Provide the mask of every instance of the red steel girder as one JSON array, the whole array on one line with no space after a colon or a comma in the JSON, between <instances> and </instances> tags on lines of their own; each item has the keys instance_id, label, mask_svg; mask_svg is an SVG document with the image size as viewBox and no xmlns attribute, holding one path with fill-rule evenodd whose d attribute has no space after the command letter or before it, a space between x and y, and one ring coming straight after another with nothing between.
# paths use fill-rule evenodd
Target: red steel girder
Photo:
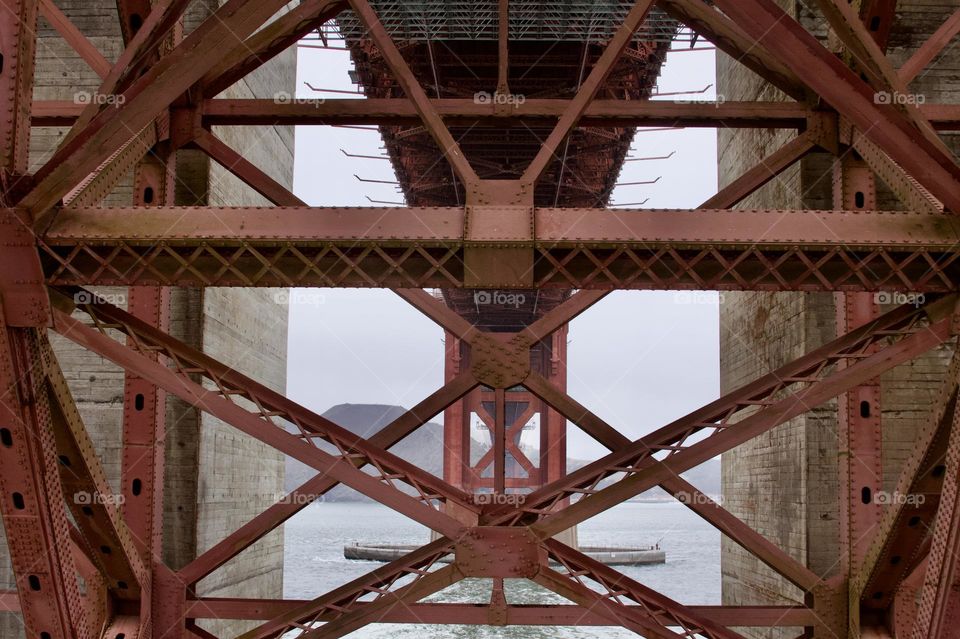
<instances>
[{"instance_id":1,"label":"red steel girder","mask_svg":"<svg viewBox=\"0 0 960 639\"><path fill-rule=\"evenodd\" d=\"M138 549L145 558L162 557L163 508L166 438L166 393L155 385L133 374L124 373L123 449L121 477L124 500L123 514L135 538ZM174 201L175 162L169 153L152 153L142 160L134 170L134 202L140 206L161 205ZM170 311L170 289L162 287L128 287L127 312L162 331L168 331ZM146 565L152 567L151 559Z\"/></svg>"},{"instance_id":2,"label":"red steel girder","mask_svg":"<svg viewBox=\"0 0 960 639\"><path fill-rule=\"evenodd\" d=\"M282 611L265 623L242 635L237 639L265 639L282 636L286 632L295 630L306 631L317 621L334 622L356 611L362 611L360 599L372 594L375 602L397 603L393 596L394 588L402 588L406 579L418 580L430 575L429 569L450 553L453 545L449 539L440 538L327 593L291 610Z\"/></svg>"},{"instance_id":3,"label":"red steel girder","mask_svg":"<svg viewBox=\"0 0 960 639\"><path fill-rule=\"evenodd\" d=\"M960 278L956 247L960 230L952 216L883 212L697 210L693 211L572 209L536 209L534 286L574 288L813 290L954 291ZM451 208L330 208L156 208L150 209L63 209L39 244L50 284L221 286L282 286L465 287L463 210ZM497 244L486 249L495 256Z\"/></svg>"},{"instance_id":4,"label":"red steel girder","mask_svg":"<svg viewBox=\"0 0 960 639\"><path fill-rule=\"evenodd\" d=\"M531 494L520 509L499 508L483 514L482 522L495 525L506 521L533 520L532 529L545 536L561 530L688 469L835 396L856 385L945 342L949 336L954 297L937 301L931 308L901 307L831 342L688 415L610 454ZM524 383L535 388L546 400L572 419L581 421L588 419L597 423L587 431L605 428L597 418L568 397L528 378ZM556 514L550 511L561 500L578 494L586 496ZM602 490L595 489L602 480L621 473L625 476ZM887 344L871 356L860 356L877 342ZM694 434L705 430L712 433L692 444L687 441ZM832 365L845 360L854 362L839 371L833 371ZM734 422L730 418L747 409L749 415Z\"/></svg>"},{"instance_id":5,"label":"red steel girder","mask_svg":"<svg viewBox=\"0 0 960 639\"><path fill-rule=\"evenodd\" d=\"M731 208L775 178L784 171L816 148L818 134L808 130L794 138L763 159L702 204L700 208L707 209L727 209Z\"/></svg>"},{"instance_id":6,"label":"red steel girder","mask_svg":"<svg viewBox=\"0 0 960 639\"><path fill-rule=\"evenodd\" d=\"M925 138L912 123L891 105L878 104L876 93L840 60L830 52L815 38L771 0L752 0L748 2L716 0L716 6L743 27L752 37L792 70L796 75L882 148L952 211L960 212L960 167L944 149Z\"/></svg>"},{"instance_id":7,"label":"red steel girder","mask_svg":"<svg viewBox=\"0 0 960 639\"><path fill-rule=\"evenodd\" d=\"M813 109L802 103L765 101L690 102L663 100L626 100L597 98L588 105L579 123L583 127L668 127L781 128L798 129L804 127L810 119L830 112ZM291 100L218 98L204 100L198 105L202 126L343 125L417 125L420 118L408 100L396 98L340 99L336 98ZM443 98L430 100L438 114L450 125L484 127L524 126L541 127L550 124L564 112L570 101L562 99L530 98L506 111L465 98ZM84 108L71 101L39 100L32 104L31 126L71 126ZM952 131L960 129L960 105L925 103L918 108L937 130Z\"/></svg>"},{"instance_id":8,"label":"red steel girder","mask_svg":"<svg viewBox=\"0 0 960 639\"><path fill-rule=\"evenodd\" d=\"M602 614L605 608L629 628L639 627L638 632L643 636L668 638L701 636L710 639L742 639L742 635L720 625L715 621L701 615L602 563L554 539L549 539L543 543L549 557L560 565L558 571L548 567L542 567L534 581L587 607L594 607ZM636 602L637 608L625 604L630 601ZM634 614L638 607L642 615Z\"/></svg>"},{"instance_id":9,"label":"red steel girder","mask_svg":"<svg viewBox=\"0 0 960 639\"><path fill-rule=\"evenodd\" d=\"M207 155L265 198L278 206L307 206L304 202L296 196L287 188L245 158L243 154L238 152L208 131L203 130L195 136L192 144L204 151Z\"/></svg>"},{"instance_id":10,"label":"red steel girder","mask_svg":"<svg viewBox=\"0 0 960 639\"><path fill-rule=\"evenodd\" d=\"M121 516L119 504L121 500L109 485L92 440L86 430L71 395L64 376L49 345L44 344L42 354L50 399L50 410L58 456L60 475L65 497L83 540L83 546L107 579L109 590L119 599L139 600L144 589L143 601L149 601L149 581L147 572L132 535Z\"/></svg>"},{"instance_id":11,"label":"red steel girder","mask_svg":"<svg viewBox=\"0 0 960 639\"><path fill-rule=\"evenodd\" d=\"M336 480L322 475L317 475L220 542L197 557L178 572L179 577L186 583L192 584L209 574L258 540L315 499L340 483ZM428 421L447 406L455 402L475 387L478 383L468 374L462 374L450 380L439 389L379 431L368 440L371 445L388 449Z\"/></svg>"},{"instance_id":12,"label":"red steel girder","mask_svg":"<svg viewBox=\"0 0 960 639\"><path fill-rule=\"evenodd\" d=\"M813 626L816 620L813 610L800 606L686 606L691 613L710 619L723 626L753 627L780 627ZM217 598L202 598L187 601L186 617L196 619L224 619L265 620L293 611L309 602L302 600L280 600ZM562 604L511 604L506 607L505 626L543 625L576 626L620 626L619 620L613 620L583 606ZM473 625L488 625L490 620L488 605L468 603L415 603L396 607L381 617L381 623L428 624L442 624L454 618L458 624ZM318 622L327 620L329 613L317 617ZM367 604L359 601L354 607L360 608Z\"/></svg>"},{"instance_id":13,"label":"red steel girder","mask_svg":"<svg viewBox=\"0 0 960 639\"><path fill-rule=\"evenodd\" d=\"M615 33L606 44L603 52L579 88L548 137L543 141L540 149L525 171L520 181L533 184L543 176L548 166L558 159L557 152L560 144L565 140L576 125L632 39L633 35L645 19L653 4L653 0L636 0Z\"/></svg>"},{"instance_id":14,"label":"red steel girder","mask_svg":"<svg viewBox=\"0 0 960 639\"><path fill-rule=\"evenodd\" d=\"M957 389L960 382L960 356L954 355L928 420L919 433L911 455L905 463L893 494L902 496L923 495L923 499L912 500L896 499L887 509L871 541L863 562L851 576L850 588L852 604L875 610L885 610L892 604L899 587L924 560L928 547L924 542L934 523L946 470L945 459L957 398Z\"/></svg>"},{"instance_id":15,"label":"red steel girder","mask_svg":"<svg viewBox=\"0 0 960 639\"><path fill-rule=\"evenodd\" d=\"M98 49L91 43L56 5L52 0L40 0L39 7L40 13L44 18L64 39L85 62L102 78L106 77L112 66Z\"/></svg>"},{"instance_id":16,"label":"red steel girder","mask_svg":"<svg viewBox=\"0 0 960 639\"><path fill-rule=\"evenodd\" d=\"M30 131L29 121L32 103L38 9L39 0L14 0L5 4L0 21L0 52L4 59L3 72L0 76L0 100L5 106L5 113L0 119L0 168L9 175L20 176L27 172Z\"/></svg>"},{"instance_id":17,"label":"red steel girder","mask_svg":"<svg viewBox=\"0 0 960 639\"><path fill-rule=\"evenodd\" d=\"M946 454L943 462L946 467L937 511L931 532L931 542L924 581L911 639L948 639L956 635L957 625L960 620L960 531L960 409L955 402L951 423Z\"/></svg>"},{"instance_id":18,"label":"red steel girder","mask_svg":"<svg viewBox=\"0 0 960 639\"><path fill-rule=\"evenodd\" d=\"M348 3L344 0L305 0L252 35L222 58L200 81L205 95L215 96L243 78L257 68L295 44L306 35L337 15Z\"/></svg>"},{"instance_id":19,"label":"red steel girder","mask_svg":"<svg viewBox=\"0 0 960 639\"><path fill-rule=\"evenodd\" d=\"M110 305L96 301L84 306L95 320L96 329L89 328L58 310L54 315L54 328L66 337L133 371L191 404L219 417L228 423L375 499L388 505L443 534L452 534L460 529L460 524L432 507L433 501L454 501L466 511L476 510L465 493L341 428L284 397ZM107 327L118 329L131 338L132 345L124 346L107 336ZM148 352L160 352L174 365L174 371L144 356ZM217 390L206 390L189 378L198 373L207 378ZM358 471L353 462L358 460L370 464L377 471L372 476ZM330 455L316 446L319 439L336 447L340 455ZM398 482L414 488L415 498L404 494L394 485ZM295 427L293 434L275 422L276 417ZM236 402L241 397L256 409L249 411Z\"/></svg>"},{"instance_id":20,"label":"red steel girder","mask_svg":"<svg viewBox=\"0 0 960 639\"><path fill-rule=\"evenodd\" d=\"M165 55L123 93L123 104L100 112L80 131L63 144L35 174L35 185L18 203L35 217L45 214L65 195L131 137L130 132L139 130L146 126L215 64L225 47L230 47L254 31L287 3L280 0L254 2L250 0L229 0L170 52Z\"/></svg>"},{"instance_id":21,"label":"red steel girder","mask_svg":"<svg viewBox=\"0 0 960 639\"><path fill-rule=\"evenodd\" d=\"M0 340L0 408L4 424L0 431L0 484L5 498L0 501L9 552L16 580L22 616L27 636L55 639L86 639L89 635L89 619L96 616L92 606L88 608L78 589L75 564L54 436L50 402L41 365L46 335L37 329L4 327Z\"/></svg>"},{"instance_id":22,"label":"red steel girder","mask_svg":"<svg viewBox=\"0 0 960 639\"><path fill-rule=\"evenodd\" d=\"M839 457L840 475L840 560L843 571L849 574L849 568L862 562L872 531L879 521L882 510L881 498L883 467L882 460L881 385L879 379L874 379L844 394L838 402ZM876 187L874 174L864 162L846 155L834 161L833 202L836 209L871 209L876 207ZM868 293L847 293L837 295L835 301L838 335L876 319L880 312L875 295Z\"/></svg>"},{"instance_id":23,"label":"red steel girder","mask_svg":"<svg viewBox=\"0 0 960 639\"><path fill-rule=\"evenodd\" d=\"M807 89L789 68L773 57L735 22L713 10L700 0L661 0L660 5L671 16L683 23L737 61L753 71L786 94L798 100L805 100Z\"/></svg>"},{"instance_id":24,"label":"red steel girder","mask_svg":"<svg viewBox=\"0 0 960 639\"><path fill-rule=\"evenodd\" d=\"M901 67L898 72L903 83L908 84L942 52L946 46L960 31L960 8L945 21Z\"/></svg>"}]
</instances>

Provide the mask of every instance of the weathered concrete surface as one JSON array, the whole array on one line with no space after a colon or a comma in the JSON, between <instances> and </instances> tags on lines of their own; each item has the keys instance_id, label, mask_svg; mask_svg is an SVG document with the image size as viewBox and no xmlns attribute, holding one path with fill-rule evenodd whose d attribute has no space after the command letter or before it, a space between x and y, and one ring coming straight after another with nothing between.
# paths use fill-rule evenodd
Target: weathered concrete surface
<instances>
[{"instance_id":1,"label":"weathered concrete surface","mask_svg":"<svg viewBox=\"0 0 960 639\"><path fill-rule=\"evenodd\" d=\"M839 555L839 479L836 402L831 402L787 423L723 456L722 478L725 507L821 575L837 572ZM835 302L832 294L782 294L726 293L721 308L721 392L729 391L835 337ZM882 376L883 483L886 490L892 489L919 426L927 416L949 354L943 349ZM801 600L801 592L727 538L722 539L723 604L784 604ZM742 203L742 207L831 209L831 156L814 153ZM721 188L790 138L793 132L718 131L719 181ZM956 6L948 0L900 3L889 53L899 67ZM782 100L784 96L729 57L717 53L717 91L727 100ZM931 101L957 101L957 71L960 66L960 51L953 49L912 85ZM798 2L782 0L780 4L820 37L825 38L824 22ZM749 637L796 637L800 629L763 630L738 629ZM882 209L902 208L885 186L878 182L878 200Z\"/></svg>"},{"instance_id":2,"label":"weathered concrete surface","mask_svg":"<svg viewBox=\"0 0 960 639\"><path fill-rule=\"evenodd\" d=\"M164 560L176 569L259 513L283 491L283 456L251 438L173 398L168 398L164 522ZM171 334L283 393L285 388L287 308L275 302L275 290L174 289L171 296ZM123 372L118 368L54 335L54 346L112 486L119 486L122 443ZM213 596L282 597L283 536L278 530L199 584L198 594ZM99 84L99 78L41 18L40 22L35 98L73 100L81 91L94 92ZM197 152L179 152L177 160L179 175L175 204L244 205L262 206L270 204L226 171ZM216 130L228 143L283 184L292 185L293 133L290 128ZM122 48L115 0L57 0L57 4L109 61L115 60ZM295 52L289 50L225 93L229 97L271 97L278 91L294 92ZM34 169L42 164L63 138L64 128L33 129L30 160ZM216 0L194 2L184 22L188 33L217 6ZM16 615L0 614L0 638L22 638L22 625ZM106 201L112 205L131 203L133 178L127 176ZM5 545L0 536L0 588L14 587ZM250 624L203 624L218 636L234 636ZM126 289L102 289L124 307Z\"/></svg>"}]
</instances>

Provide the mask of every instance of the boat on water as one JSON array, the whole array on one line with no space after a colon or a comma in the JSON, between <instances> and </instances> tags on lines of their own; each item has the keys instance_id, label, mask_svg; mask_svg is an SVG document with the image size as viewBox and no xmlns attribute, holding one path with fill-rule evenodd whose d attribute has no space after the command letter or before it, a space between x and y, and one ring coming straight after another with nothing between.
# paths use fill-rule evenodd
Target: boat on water
<instances>
[{"instance_id":1,"label":"boat on water","mask_svg":"<svg viewBox=\"0 0 960 639\"><path fill-rule=\"evenodd\" d=\"M634 547L606 546L580 546L579 550L590 557L607 565L618 566L631 566L657 564L662 564L666 562L666 554L658 543L650 546ZM355 542L344 546L343 551L345 559L364 561L389 562L396 560L416 549L417 545L369 544ZM453 558L452 554L439 560L446 563L452 562Z\"/></svg>"}]
</instances>

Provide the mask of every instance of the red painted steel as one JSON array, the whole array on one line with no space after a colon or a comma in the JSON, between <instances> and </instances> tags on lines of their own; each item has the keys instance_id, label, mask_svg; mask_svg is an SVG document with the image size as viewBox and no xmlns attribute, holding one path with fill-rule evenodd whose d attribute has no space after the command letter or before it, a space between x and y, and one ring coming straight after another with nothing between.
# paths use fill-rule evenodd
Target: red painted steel
<instances>
[{"instance_id":1,"label":"red painted steel","mask_svg":"<svg viewBox=\"0 0 960 639\"><path fill-rule=\"evenodd\" d=\"M845 570L862 563L872 533L880 519L884 503L883 482L881 406L881 390L879 377L839 397L838 414L840 483L840 504L841 562L845 562ZM876 187L874 174L864 162L845 157L835 161L833 183L834 208L841 210L851 208L871 209L876 207ZM847 293L836 295L837 332L842 334L875 320L881 314L875 293Z\"/></svg>"},{"instance_id":2,"label":"red painted steel","mask_svg":"<svg viewBox=\"0 0 960 639\"><path fill-rule=\"evenodd\" d=\"M42 368L45 335L37 329L4 327L0 342L0 408L3 426L0 430L0 487L3 493L0 509L3 515L8 550L16 579L22 618L28 636L67 639L86 637L94 610L79 594L76 577L77 570L74 558L53 430L53 419Z\"/></svg>"},{"instance_id":3,"label":"red painted steel","mask_svg":"<svg viewBox=\"0 0 960 639\"><path fill-rule=\"evenodd\" d=\"M508 96L525 51L507 38L512 7L499 1L497 46L456 51L483 62L486 75L466 82L452 73L425 91L434 58L431 44L398 47L373 1L308 0L271 20L286 3L230 0L180 42L177 32L187 0L118 1L125 50L111 66L49 0L16 0L0 16L0 93L9 107L0 122L3 212L0 222L0 383L0 493L18 593L0 593L0 609L20 611L31 639L168 636L212 639L196 620L223 617L263 621L242 638L341 636L373 622L413 623L622 625L650 637L740 637L730 626L803 626L812 636L906 633L915 614L915 636L949 636L954 624L958 504L957 357L897 489L927 496L914 511L894 506L884 513L862 496L880 489L878 375L952 339L960 327L953 295L876 316L872 290L955 294L960 277L957 218L960 172L934 131L960 128L960 105L886 106L870 99L874 90L900 90L956 35L956 14L896 73L882 52L894 27L893 3L864 1L859 14L844 4L818 2L844 50L836 57L769 0L681 0L624 2L625 16L607 43L549 54L581 73L559 79L574 91L542 94L512 108L465 99L475 82ZM175 286L389 286L446 330L445 385L368 440L356 436L166 334L166 289ZM634 442L566 394L566 324L613 289L628 288L843 291L840 338ZM837 579L824 580L680 477L680 473L844 392L843 447L860 461L842 466L844 561ZM550 537L657 484L805 592L807 607L684 607ZM439 539L310 602L192 599L192 586L342 481L437 531ZM175 573L162 563L164 392L170 392L317 469L320 473ZM276 124L375 124L381 127L410 202L442 207L312 209L209 132L211 126L263 126ZM634 125L792 128L800 135L694 211L603 209ZM367 33L351 45L370 98L293 104L214 97L350 5ZM632 35L660 9L684 23L800 102L699 104L647 100L662 50ZM110 489L42 328L45 324L125 368L122 510L102 498ZM100 92L125 96L120 108L31 101L38 5L61 34L104 78ZM839 155L851 147L863 159L838 162L835 211L734 211L730 208L812 149ZM199 147L280 208L173 208L173 149ZM444 479L433 477L386 450L442 411L445 415ZM532 287L544 305L514 312L470 310L470 286ZM59 150L34 175L26 175L30 124L73 126ZM565 474L567 418L613 452L573 473ZM419 601L468 576L493 578L489 603L470 605ZM503 578L531 578L576 605L518 606L508 601ZM131 285L127 312L101 302L85 291L53 285ZM93 208L135 167L134 207ZM491 429L491 451L470 467L470 413ZM874 173L904 202L907 212L874 212ZM519 445L521 428L539 415L541 458L529 460ZM478 502L476 489L505 493L529 490L522 505ZM534 133L505 151L501 141L524 129ZM92 326L68 314L79 301ZM908 601L926 575L919 607ZM588 184L580 194L569 190L570 177ZM442 288L443 302L419 289ZM87 504L74 499L80 493L101 496ZM429 175L429 189L408 179ZM875 526L869 545L856 540Z\"/></svg>"},{"instance_id":4,"label":"red painted steel","mask_svg":"<svg viewBox=\"0 0 960 639\"><path fill-rule=\"evenodd\" d=\"M735 625L743 627L789 627L813 625L815 621L814 612L801 606L688 606L688 610L697 615L711 619L723 625ZM308 602L301 600L273 600L217 598L204 598L187 601L187 617L199 619L228 619L263 620L288 613ZM618 626L619 622L580 605L557 604L552 605L514 604L506 607L506 626L538 625L581 626ZM434 603L416 603L394 608L381 618L384 623L425 624L441 624L450 619L456 619L458 624L473 625L486 625L490 622L486 606L478 604Z\"/></svg>"}]
</instances>

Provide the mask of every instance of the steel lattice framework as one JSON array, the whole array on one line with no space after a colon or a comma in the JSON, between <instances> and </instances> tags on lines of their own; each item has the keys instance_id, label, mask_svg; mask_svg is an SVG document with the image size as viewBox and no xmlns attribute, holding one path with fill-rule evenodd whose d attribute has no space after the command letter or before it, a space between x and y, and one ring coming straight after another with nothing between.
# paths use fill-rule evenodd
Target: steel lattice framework
<instances>
[{"instance_id":1,"label":"steel lattice framework","mask_svg":"<svg viewBox=\"0 0 960 639\"><path fill-rule=\"evenodd\" d=\"M959 11L899 70L884 54L896 3L816 0L841 48L833 52L770 0L438 3L303 0L282 14L287 0L229 0L190 34L181 33L188 0L118 0L125 49L110 64L49 0L4 0L0 15L2 216L0 220L0 504L18 589L0 596L0 608L21 612L29 639L212 637L195 622L211 618L258 620L242 639L339 637L374 622L518 625L620 625L646 637L736 638L741 627L803 627L813 637L955 637L960 547L960 357L955 357L899 482L902 492L932 495L923 508L856 509L864 468L842 467L843 565L835 578L818 575L685 481L679 474L841 395L843 445L870 462L877 420L856 407L879 398L879 375L953 340L958 332L960 168L939 134L960 129L960 105L878 104L877 91L900 92L960 31ZM637 440L630 440L567 394L561 381L530 361L571 320L615 289L693 289L845 292L838 338ZM169 286L389 287L439 325L469 356L442 387L368 440L357 436L167 333ZM806 600L794 606L686 606L557 541L555 535L658 484L802 591ZM173 395L317 470L317 475L176 572L161 563L164 394ZM432 529L437 540L311 601L195 598L194 585L341 482ZM376 125L391 131L395 166L406 167L399 126L435 148L451 172L444 206L311 208L212 133L211 126L267 126L275 124ZM544 192L566 188L557 164L576 136L608 146L585 154L599 195L622 159L606 132L639 126L789 128L797 135L693 211L629 210L544 204ZM390 447L471 393L486 392L495 406L492 486L502 493L510 427L502 417L510 388L572 422L612 452L575 472L546 474L519 505L478 504L467 486L432 475L389 452ZM575 38L596 47L574 92L509 105L427 94L409 47L437 38L496 42L487 90L509 96L511 54L520 43ZM340 15L340 30L359 56L373 53L391 85L367 99L287 103L216 95L304 37L324 33ZM669 42L681 25L729 54L793 100L696 104L647 100L649 87L617 72ZM124 368L123 490L150 497L122 510L109 502L78 505L65 494L112 492L48 340L49 329ZM124 97L107 105L33 101L37 17L41 12L103 79L99 94ZM199 148L277 206L260 208L173 207L174 153ZM835 200L830 211L740 210L735 205L812 151L835 154ZM471 321L423 288L552 290L552 307L508 332ZM506 129L522 126L547 132L522 164L489 172L450 131L468 125L493 136L470 143L482 150ZM476 576L494 580L489 605L421 602L457 581ZM31 126L71 126L60 148L33 174L26 170ZM529 579L571 601L565 605L515 605L504 598L503 579ZM925 292L927 301L880 314L867 291ZM124 173L134 170L134 200L129 207L99 207ZM129 308L119 309L84 286L131 286ZM901 200L902 211L875 211L877 177Z\"/></svg>"}]
</instances>

